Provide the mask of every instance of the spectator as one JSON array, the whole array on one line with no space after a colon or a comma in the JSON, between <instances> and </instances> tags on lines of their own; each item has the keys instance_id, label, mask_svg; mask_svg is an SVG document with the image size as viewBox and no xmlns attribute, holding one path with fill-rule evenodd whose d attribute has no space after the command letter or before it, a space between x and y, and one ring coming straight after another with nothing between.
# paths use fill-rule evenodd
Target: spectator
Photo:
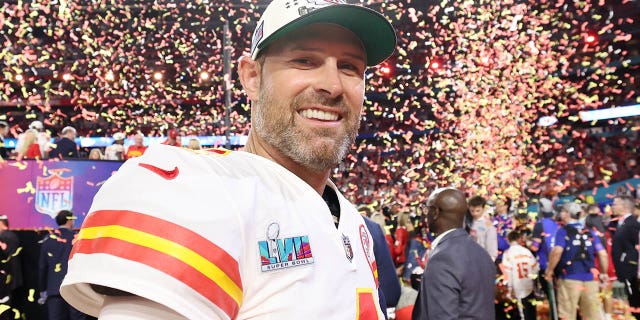
<instances>
[{"instance_id":1,"label":"spectator","mask_svg":"<svg viewBox=\"0 0 640 320\"><path fill-rule=\"evenodd\" d=\"M485 210L486 200L480 196L474 196L469 201L469 210L473 220L470 233L472 237L480 246L486 250L494 261L497 257L498 253L497 240L497 232L492 223L485 214Z\"/></svg>"},{"instance_id":2,"label":"spectator","mask_svg":"<svg viewBox=\"0 0 640 320\"><path fill-rule=\"evenodd\" d=\"M507 283L509 298L516 300L517 307L509 312L510 319L536 320L535 287L535 279L538 277L539 267L538 263L533 255L528 249L524 247L524 239L520 231L514 230L507 235L510 246L504 253L502 263L504 278Z\"/></svg>"},{"instance_id":3,"label":"spectator","mask_svg":"<svg viewBox=\"0 0 640 320\"><path fill-rule=\"evenodd\" d=\"M514 224L510 212L512 201L511 199L502 195L498 195L495 204L495 214L493 222L494 227L496 228L498 241L498 255L497 260L500 261L502 254L509 246L506 236L508 233L514 229Z\"/></svg>"},{"instance_id":4,"label":"spectator","mask_svg":"<svg viewBox=\"0 0 640 320\"><path fill-rule=\"evenodd\" d=\"M625 286L628 294L628 301L635 319L640 319L640 292L638 286L638 240L640 229L640 224L634 214L634 207L632 198L626 195L617 195L613 201L612 209L614 214L618 217L617 222L612 222L616 228L613 235L612 248L612 256L616 274L618 281L622 282Z\"/></svg>"},{"instance_id":5,"label":"spectator","mask_svg":"<svg viewBox=\"0 0 640 320\"><path fill-rule=\"evenodd\" d=\"M49 153L49 158L67 159L78 158L78 149L77 145L75 141L76 137L76 129L70 126L62 128L61 137L55 142L55 146Z\"/></svg>"},{"instance_id":6,"label":"spectator","mask_svg":"<svg viewBox=\"0 0 640 320\"><path fill-rule=\"evenodd\" d=\"M478 319L495 320L494 300L495 280L496 269L491 257L471 238L463 228L463 222L468 210L466 198L463 193L456 189L450 188L444 188L433 191L427 201L427 218L429 229L438 236L433 242L421 283L421 288L414 308L413 319L428 320L461 319Z\"/></svg>"},{"instance_id":7,"label":"spectator","mask_svg":"<svg viewBox=\"0 0 640 320\"><path fill-rule=\"evenodd\" d=\"M100 148L92 148L88 156L88 159L91 160L104 160L104 156Z\"/></svg>"},{"instance_id":8,"label":"spectator","mask_svg":"<svg viewBox=\"0 0 640 320\"><path fill-rule=\"evenodd\" d=\"M196 138L191 138L189 141L187 148L193 150L201 150L202 148L200 144L200 141Z\"/></svg>"},{"instance_id":9,"label":"spectator","mask_svg":"<svg viewBox=\"0 0 640 320\"><path fill-rule=\"evenodd\" d=\"M557 275L557 291L558 317L562 319L575 320L579 306L582 319L588 320L602 319L601 306L599 295L599 284L591 270L595 268L594 260L596 255L600 263L599 278L607 282L607 273L608 263L606 251L596 235L582 225L578 220L582 210L579 204L572 202L564 204L560 212L560 218L565 223L563 227L559 228L554 237L554 245L549 257L545 278L550 281Z\"/></svg>"},{"instance_id":10,"label":"spectator","mask_svg":"<svg viewBox=\"0 0 640 320\"><path fill-rule=\"evenodd\" d=\"M6 286L5 292L9 293L7 301L3 304L12 305L18 298L16 295L16 290L23 285L23 278L20 252L21 252L20 242L16 234L9 229L9 218L5 215L0 215L0 260L6 276L6 281L0 285ZM6 300L5 296L2 300Z\"/></svg>"},{"instance_id":11,"label":"spectator","mask_svg":"<svg viewBox=\"0 0 640 320\"><path fill-rule=\"evenodd\" d=\"M167 134L167 138L162 144L180 147L182 146L181 142L181 138L177 129L170 129Z\"/></svg>"},{"instance_id":12,"label":"spectator","mask_svg":"<svg viewBox=\"0 0 640 320\"><path fill-rule=\"evenodd\" d=\"M395 260L395 264L399 271L398 273L402 274L403 268L406 261L406 248L410 240L410 234L414 232L414 227L410 217L409 213L405 212L399 212L397 217L398 225L395 231L394 254Z\"/></svg>"},{"instance_id":13,"label":"spectator","mask_svg":"<svg viewBox=\"0 0 640 320\"><path fill-rule=\"evenodd\" d=\"M0 161L4 160L9 159L9 155L8 150L5 145L5 140L8 136L8 123L4 121L0 121Z\"/></svg>"},{"instance_id":14,"label":"spectator","mask_svg":"<svg viewBox=\"0 0 640 320\"><path fill-rule=\"evenodd\" d=\"M123 161L125 152L124 143L125 138L126 138L125 134L121 132L118 132L113 135L114 142L111 145L106 147L105 152L105 160Z\"/></svg>"},{"instance_id":15,"label":"spectator","mask_svg":"<svg viewBox=\"0 0 640 320\"><path fill-rule=\"evenodd\" d=\"M23 138L23 142L18 152L16 159L19 161L23 159L41 159L40 147L37 142L37 131L33 130L34 129L29 129L24 133Z\"/></svg>"},{"instance_id":16,"label":"spectator","mask_svg":"<svg viewBox=\"0 0 640 320\"><path fill-rule=\"evenodd\" d=\"M414 230L410 235L410 240L407 249L407 256L402 277L406 284L410 284L414 289L419 290L419 287L413 287L412 282L412 277L416 280L420 281L418 277L423 274L425 265L424 262L424 257L427 251L427 248L425 244L426 240L422 238L422 235L414 229Z\"/></svg>"},{"instance_id":17,"label":"spectator","mask_svg":"<svg viewBox=\"0 0 640 320\"><path fill-rule=\"evenodd\" d=\"M548 198L541 198L539 202L539 207L540 217L534 226L531 240L530 250L536 254L540 268L540 273L538 279L545 294L550 295L550 290L554 290L544 278L544 274L547 268L549 254L553 248L553 238L559 226L555 219L555 214L552 203Z\"/></svg>"},{"instance_id":18,"label":"spectator","mask_svg":"<svg viewBox=\"0 0 640 320\"><path fill-rule=\"evenodd\" d=\"M37 303L43 304L46 303L47 307L49 320L84 320L89 318L71 306L60 296L59 288L67 271L67 263L76 234L72 229L76 218L72 212L67 210L62 210L57 214L55 219L59 228L42 240L42 245L40 251L38 270L39 288L40 298Z\"/></svg>"},{"instance_id":19,"label":"spectator","mask_svg":"<svg viewBox=\"0 0 640 320\"><path fill-rule=\"evenodd\" d=\"M613 263L611 253L611 247L609 244L610 235L606 231L606 229L600 208L597 204L591 204L586 207L587 216L585 218L585 227L592 231L600 240L607 252L609 270L607 270L607 274L611 276L611 270L613 267ZM610 320L613 309L612 303L612 283L610 278L609 281L602 286L600 295L602 298L605 315Z\"/></svg>"},{"instance_id":20,"label":"spectator","mask_svg":"<svg viewBox=\"0 0 640 320\"><path fill-rule=\"evenodd\" d=\"M30 124L28 129L35 131L37 137L36 141L40 149L40 155L37 157L32 157L35 158L46 159L47 156L51 149L51 137L44 129L43 122L36 120ZM16 145L16 150L21 150L25 141L26 132L19 136Z\"/></svg>"},{"instance_id":21,"label":"spectator","mask_svg":"<svg viewBox=\"0 0 640 320\"><path fill-rule=\"evenodd\" d=\"M138 157L143 155L147 148L148 147L144 145L144 136L142 133L138 132L138 133L134 135L134 144L129 146L126 148L125 159L126 160L133 158Z\"/></svg>"}]
</instances>

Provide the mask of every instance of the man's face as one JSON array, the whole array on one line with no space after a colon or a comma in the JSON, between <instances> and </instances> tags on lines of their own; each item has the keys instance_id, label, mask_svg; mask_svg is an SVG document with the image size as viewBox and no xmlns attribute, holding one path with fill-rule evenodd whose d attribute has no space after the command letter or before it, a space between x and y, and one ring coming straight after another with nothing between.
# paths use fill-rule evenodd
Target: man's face
<instances>
[{"instance_id":1,"label":"man's face","mask_svg":"<svg viewBox=\"0 0 640 320\"><path fill-rule=\"evenodd\" d=\"M499 200L496 200L496 210L498 214L502 214L507 213L508 209L508 208L505 201L501 199L497 199Z\"/></svg>"},{"instance_id":2,"label":"man's face","mask_svg":"<svg viewBox=\"0 0 640 320\"><path fill-rule=\"evenodd\" d=\"M615 198L612 205L612 210L615 215L623 215L627 213L622 199L616 198Z\"/></svg>"},{"instance_id":3,"label":"man's face","mask_svg":"<svg viewBox=\"0 0 640 320\"><path fill-rule=\"evenodd\" d=\"M338 26L327 24L315 24L300 29L289 34L271 44L266 51L261 71L259 92L252 117L252 124L259 138L285 156L304 167L317 171L321 171L333 168L345 157L357 134L364 97L364 73L366 66L365 53L359 40L353 33Z\"/></svg>"},{"instance_id":4,"label":"man's face","mask_svg":"<svg viewBox=\"0 0 640 320\"><path fill-rule=\"evenodd\" d=\"M474 220L478 219L479 218L483 215L484 211L484 206L470 206L469 209L472 216Z\"/></svg>"},{"instance_id":5,"label":"man's face","mask_svg":"<svg viewBox=\"0 0 640 320\"><path fill-rule=\"evenodd\" d=\"M142 136L138 135L137 134L134 138L135 145L140 146L144 145L143 144L143 140L144 138Z\"/></svg>"}]
</instances>

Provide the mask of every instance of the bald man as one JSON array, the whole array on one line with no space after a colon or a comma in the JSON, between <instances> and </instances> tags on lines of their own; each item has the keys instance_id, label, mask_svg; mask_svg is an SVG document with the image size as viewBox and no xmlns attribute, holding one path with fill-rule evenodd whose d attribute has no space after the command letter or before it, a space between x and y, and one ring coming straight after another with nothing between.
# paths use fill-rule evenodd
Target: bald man
<instances>
[{"instance_id":1,"label":"bald man","mask_svg":"<svg viewBox=\"0 0 640 320\"><path fill-rule=\"evenodd\" d=\"M427 220L430 230L437 235L432 244L424 274L422 278L421 287L414 309L413 320L431 319L436 320L459 319L495 319L494 303L495 277L496 273L494 264L488 253L477 244L463 228L464 218L468 209L465 195L459 190L452 188L442 188L434 191L427 200Z\"/></svg>"}]
</instances>

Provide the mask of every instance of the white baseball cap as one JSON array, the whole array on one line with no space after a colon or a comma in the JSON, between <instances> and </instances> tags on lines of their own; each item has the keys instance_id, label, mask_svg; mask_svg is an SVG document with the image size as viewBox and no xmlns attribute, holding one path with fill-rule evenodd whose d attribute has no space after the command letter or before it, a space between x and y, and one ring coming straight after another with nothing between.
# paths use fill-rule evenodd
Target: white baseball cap
<instances>
[{"instance_id":1,"label":"white baseball cap","mask_svg":"<svg viewBox=\"0 0 640 320\"><path fill-rule=\"evenodd\" d=\"M396 41L395 32L390 22L380 13L361 6L347 4L343 1L339 0L274 0L268 6L262 15L252 37L251 52L252 59L256 59L261 50L284 35L303 26L315 23L330 23L339 25L351 31L362 41L367 57L367 66L375 66L387 58L395 51Z\"/></svg>"},{"instance_id":2,"label":"white baseball cap","mask_svg":"<svg viewBox=\"0 0 640 320\"><path fill-rule=\"evenodd\" d=\"M118 132L113 135L113 139L117 141L118 140L124 140L126 138L125 134L121 132Z\"/></svg>"},{"instance_id":3,"label":"white baseball cap","mask_svg":"<svg viewBox=\"0 0 640 320\"><path fill-rule=\"evenodd\" d=\"M43 129L43 123L41 121L35 120L37 121L33 121L29 126L30 129Z\"/></svg>"}]
</instances>

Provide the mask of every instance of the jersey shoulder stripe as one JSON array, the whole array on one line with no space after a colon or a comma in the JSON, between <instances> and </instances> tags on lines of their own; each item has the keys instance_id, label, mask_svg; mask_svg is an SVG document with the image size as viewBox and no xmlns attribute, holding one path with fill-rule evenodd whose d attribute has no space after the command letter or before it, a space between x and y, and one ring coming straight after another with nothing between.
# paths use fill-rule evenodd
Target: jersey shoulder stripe
<instances>
[{"instance_id":1,"label":"jersey shoulder stripe","mask_svg":"<svg viewBox=\"0 0 640 320\"><path fill-rule=\"evenodd\" d=\"M181 281L222 309L231 318L235 318L242 302L242 286L237 261L224 250L196 233L179 225L141 213L123 210L102 210L91 213L84 222L76 244L71 254L70 259L76 254L96 254L103 253L144 264L163 272Z\"/></svg>"}]
</instances>

